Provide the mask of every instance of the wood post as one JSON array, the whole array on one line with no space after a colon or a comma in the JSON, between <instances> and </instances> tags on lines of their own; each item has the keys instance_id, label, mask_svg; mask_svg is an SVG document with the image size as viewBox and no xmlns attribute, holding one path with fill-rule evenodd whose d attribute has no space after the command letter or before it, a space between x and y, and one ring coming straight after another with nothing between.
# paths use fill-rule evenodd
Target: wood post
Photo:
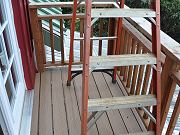
<instances>
[{"instance_id":1,"label":"wood post","mask_svg":"<svg viewBox=\"0 0 180 135\"><path fill-rule=\"evenodd\" d=\"M41 29L39 25L38 18L37 9L31 8L30 10L29 8L30 14L30 18L32 33L33 36L35 49L36 59L37 64L38 72L43 72L44 70L44 65L43 46L44 48L42 36L40 32L41 32Z\"/></svg>"}]
</instances>

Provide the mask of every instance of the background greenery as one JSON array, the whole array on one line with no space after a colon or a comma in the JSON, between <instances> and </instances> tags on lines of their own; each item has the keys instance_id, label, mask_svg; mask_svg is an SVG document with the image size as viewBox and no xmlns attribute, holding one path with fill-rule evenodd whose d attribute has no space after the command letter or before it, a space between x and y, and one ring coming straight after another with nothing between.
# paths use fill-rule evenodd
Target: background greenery
<instances>
[{"instance_id":1,"label":"background greenery","mask_svg":"<svg viewBox=\"0 0 180 135\"><path fill-rule=\"evenodd\" d=\"M180 43L180 0L163 0L159 1L161 2L161 30L163 31ZM126 0L126 5L128 5L130 7L148 7L149 3L149 1L147 0L140 1L138 0Z\"/></svg>"}]
</instances>

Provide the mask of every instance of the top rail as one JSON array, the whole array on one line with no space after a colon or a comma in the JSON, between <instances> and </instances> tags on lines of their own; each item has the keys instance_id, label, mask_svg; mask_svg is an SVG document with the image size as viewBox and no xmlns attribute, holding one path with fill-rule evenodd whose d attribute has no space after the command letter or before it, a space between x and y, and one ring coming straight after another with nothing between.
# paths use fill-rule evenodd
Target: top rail
<instances>
[{"instance_id":1,"label":"top rail","mask_svg":"<svg viewBox=\"0 0 180 135\"><path fill-rule=\"evenodd\" d=\"M29 8L48 8L57 7L61 7L72 8L73 4L73 2L41 2L37 3L31 3L29 4ZM104 7L113 6L114 4L114 2L92 2L92 6L100 7ZM81 2L79 6L85 6L85 2Z\"/></svg>"}]
</instances>

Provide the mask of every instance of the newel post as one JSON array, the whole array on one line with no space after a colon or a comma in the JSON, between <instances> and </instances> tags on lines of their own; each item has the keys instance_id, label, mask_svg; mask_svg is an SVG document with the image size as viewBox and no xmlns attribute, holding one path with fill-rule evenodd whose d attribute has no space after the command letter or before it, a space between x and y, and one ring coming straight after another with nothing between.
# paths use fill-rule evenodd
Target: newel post
<instances>
[{"instance_id":1,"label":"newel post","mask_svg":"<svg viewBox=\"0 0 180 135\"><path fill-rule=\"evenodd\" d=\"M44 44L43 46L43 41L41 33L41 28L39 24L38 17L37 9L35 8L30 8L29 10L30 16L30 20L32 32L33 37L34 41L35 51L36 56L36 60L38 72L43 72L44 70L44 57L43 48Z\"/></svg>"}]
</instances>

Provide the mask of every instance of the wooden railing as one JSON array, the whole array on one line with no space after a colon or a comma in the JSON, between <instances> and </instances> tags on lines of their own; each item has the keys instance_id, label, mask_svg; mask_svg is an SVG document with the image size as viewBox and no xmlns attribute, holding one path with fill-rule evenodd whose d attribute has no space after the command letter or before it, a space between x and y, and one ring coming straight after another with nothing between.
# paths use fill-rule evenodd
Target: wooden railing
<instances>
[{"instance_id":1,"label":"wooden railing","mask_svg":"<svg viewBox=\"0 0 180 135\"><path fill-rule=\"evenodd\" d=\"M65 60L65 49L63 23L64 20L71 20L72 14L50 15L38 15L37 10L40 8L61 7L65 7L69 8L72 7L72 2L59 2L57 3L33 3L29 5L29 9L31 24L32 32L34 41L36 58L38 71L40 72L44 71L44 67L65 65L68 64L68 60ZM167 116L171 101L175 91L176 85L180 85L180 44L175 41L167 35L161 31L161 40L162 50L161 54L162 72L162 82L158 82L162 85L162 111L161 126L163 130ZM120 54L130 54L151 53L151 30L150 23L146 20L142 18L140 19L134 19L128 18L123 20L123 28L121 36L121 43ZM133 94L140 95L152 93L153 89L151 84L152 78L152 70L155 66L142 66L132 66L120 67L118 74L123 84L127 91L131 95ZM93 50L94 45L92 41L94 40L98 40L98 55L102 55L102 41L105 40L107 41L107 55L115 54L116 43L117 23L117 19L109 19L107 24L108 29L106 30L103 29L103 21L101 20L98 21L98 29L99 37L93 37L93 32L92 33L91 49L90 51L92 56ZM51 61L47 62L46 58L43 34L42 20L47 20L49 23L49 27L48 29L50 33ZM60 24L59 31L59 46L61 46L60 54L61 60L56 62L54 50L53 25L53 19L59 20ZM79 36L74 39L79 41L79 60L72 63L74 64L78 64L82 63L83 55L83 30L84 14L80 12L77 16L80 25L79 30ZM166 133L168 135L172 133L180 112L180 95L179 93L177 98L173 113L170 120ZM149 117L145 111L148 110L152 113L152 106L144 109L140 108L139 107L138 111L143 121L148 129L150 126L152 122L153 124L153 119ZM95 2L92 6L99 7L109 7L113 6L117 7L116 3L112 2L104 2L103 4L100 2ZM102 35L104 32L108 33L109 38ZM80 6L84 6L83 2ZM93 31L93 25L91 30Z\"/></svg>"},{"instance_id":2,"label":"wooden railing","mask_svg":"<svg viewBox=\"0 0 180 135\"><path fill-rule=\"evenodd\" d=\"M161 31L161 43L162 47L161 56L162 69L161 73L162 73L161 81L162 91L162 115L161 122L162 120L161 126L163 130L172 99L177 85L180 86L180 44L175 41L167 35ZM151 40L150 27L146 28L151 24L144 19L132 19L128 18L128 19L123 21L123 26L121 44L122 44L120 50L121 54L132 54L151 53ZM119 75L121 79L129 94L142 95L152 93L152 68L156 67L147 65L147 66L142 65L140 66L136 66L132 67L132 66L121 67L119 70ZM178 118L180 111L180 94L177 90L178 94L176 102L167 130L165 129L166 134L168 135L172 134ZM152 122L152 121L142 109L139 109L138 111L147 127L148 129ZM152 112L153 112L152 108L146 108Z\"/></svg>"},{"instance_id":3,"label":"wooden railing","mask_svg":"<svg viewBox=\"0 0 180 135\"><path fill-rule=\"evenodd\" d=\"M44 67L67 65L69 61L65 59L65 44L70 47L65 43L64 42L64 31L63 26L64 20L68 20L71 21L72 15L73 14L69 14L49 15L38 15L38 9L43 8L59 7L62 8L66 7L67 8L72 8L72 2L58 2L54 3L33 3L29 5L29 12L30 16L32 33L34 41L36 58L38 71L40 72L44 71ZM79 21L79 25L80 25L79 29L79 33L80 33L79 37L75 37L75 41L79 41L80 46L79 53L79 60L74 61L73 64L78 64L82 63L83 53L83 35L84 27L83 29L84 17L84 13L78 13L77 16L77 21ZM96 22L98 27L99 24L99 36L101 37L97 38L92 38L91 45L91 56L93 52L93 41L95 40L99 40L99 47L98 54L102 55L102 40L109 40L108 44L108 48L110 48L111 41L117 39L114 37L109 38L105 37L102 37L102 32L104 32L108 33L108 28L107 31L103 30L103 26L102 21ZM61 56L58 56L61 58L60 61L56 61L55 58L56 57L55 53L55 49L53 31L54 31L53 20L59 20L60 25L59 30L60 31L56 33L60 38L59 45L61 49L60 52ZM45 29L49 31L50 35L50 45L49 45L51 49L50 54L51 52L51 61L46 61L45 48L43 30L44 29ZM107 2L103 3L99 2L94 2L93 5L95 7L109 7L113 6L113 2ZM43 27L42 25L42 21L45 21L49 23L49 24L48 28ZM93 37L93 33L94 25L92 25L92 37ZM79 7L83 7L84 3L81 3ZM112 30L109 28L110 34L110 31L112 35Z\"/></svg>"}]
</instances>

